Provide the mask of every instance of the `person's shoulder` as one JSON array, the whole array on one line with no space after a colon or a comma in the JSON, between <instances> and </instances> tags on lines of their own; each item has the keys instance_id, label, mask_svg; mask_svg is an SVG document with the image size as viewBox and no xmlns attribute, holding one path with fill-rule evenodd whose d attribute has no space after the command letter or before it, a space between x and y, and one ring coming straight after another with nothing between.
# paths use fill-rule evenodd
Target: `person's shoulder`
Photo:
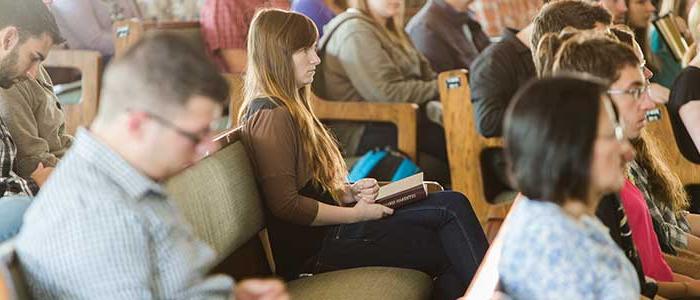
<instances>
[{"instance_id":1,"label":"person's shoulder","mask_svg":"<svg viewBox=\"0 0 700 300\"><path fill-rule=\"evenodd\" d=\"M572 226L573 221L569 220L562 211L560 207L554 203L536 200L524 199L516 208L512 214L510 224L512 224L507 231L506 237L510 239L527 239L531 240L546 239L555 239L566 236L569 231L575 230Z\"/></svg>"}]
</instances>

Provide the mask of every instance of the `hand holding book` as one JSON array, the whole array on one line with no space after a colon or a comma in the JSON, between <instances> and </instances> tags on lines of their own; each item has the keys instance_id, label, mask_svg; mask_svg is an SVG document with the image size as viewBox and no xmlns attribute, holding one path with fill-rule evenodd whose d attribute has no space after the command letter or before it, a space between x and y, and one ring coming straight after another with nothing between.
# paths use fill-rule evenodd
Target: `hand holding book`
<instances>
[{"instance_id":1,"label":"hand holding book","mask_svg":"<svg viewBox=\"0 0 700 300\"><path fill-rule=\"evenodd\" d=\"M393 214L394 210L381 204L371 203L367 201L358 201L352 208L354 215L354 222L359 222L380 219L386 216Z\"/></svg>"},{"instance_id":2,"label":"hand holding book","mask_svg":"<svg viewBox=\"0 0 700 300\"><path fill-rule=\"evenodd\" d=\"M391 208L396 209L415 202L425 199L428 195L428 182L423 181L423 173L420 173L384 186L380 188L375 202Z\"/></svg>"},{"instance_id":3,"label":"hand holding book","mask_svg":"<svg viewBox=\"0 0 700 300\"><path fill-rule=\"evenodd\" d=\"M376 179L370 178L364 178L353 183L348 186L348 196L350 201L345 203L350 203L362 201L365 201L369 203L374 203L375 200L379 191L379 185Z\"/></svg>"}]
</instances>

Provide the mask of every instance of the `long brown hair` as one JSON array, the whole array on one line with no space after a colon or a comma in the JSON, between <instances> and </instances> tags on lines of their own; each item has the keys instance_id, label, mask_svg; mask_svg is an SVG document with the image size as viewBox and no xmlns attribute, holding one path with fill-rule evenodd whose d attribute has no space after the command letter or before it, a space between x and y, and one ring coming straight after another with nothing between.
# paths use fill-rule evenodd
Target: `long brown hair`
<instances>
[{"instance_id":1,"label":"long brown hair","mask_svg":"<svg viewBox=\"0 0 700 300\"><path fill-rule=\"evenodd\" d=\"M678 177L667 165L661 158L666 154L661 152L660 148L657 146L660 142L657 138L650 134L646 129L642 129L640 137L632 140L632 144L637 154L635 158L640 167L648 172L648 182L652 196L669 206L672 210L678 214L685 210L689 207L689 199L682 183Z\"/></svg>"},{"instance_id":2,"label":"long brown hair","mask_svg":"<svg viewBox=\"0 0 700 300\"><path fill-rule=\"evenodd\" d=\"M251 24L248 36L248 52L247 71L244 88L244 101L239 112L239 120L243 120L252 100L261 97L269 97L288 109L297 127L301 141L303 154L311 165L313 182L331 194L338 201L346 181L346 166L335 140L314 114L310 104L311 91L309 86L298 88L296 82L292 55L297 51L312 48L318 38L318 32L313 22L308 18L300 14L276 9L264 9L257 12Z\"/></svg>"},{"instance_id":3,"label":"long brown hair","mask_svg":"<svg viewBox=\"0 0 700 300\"><path fill-rule=\"evenodd\" d=\"M404 21L405 11L405 0L401 0L401 6L399 16L388 18L386 24L378 24L389 38L391 40L400 45L405 52L410 52L413 47L408 36L404 30L405 20ZM349 6L358 10L371 18L371 13L369 7L368 0L348 0Z\"/></svg>"}]
</instances>

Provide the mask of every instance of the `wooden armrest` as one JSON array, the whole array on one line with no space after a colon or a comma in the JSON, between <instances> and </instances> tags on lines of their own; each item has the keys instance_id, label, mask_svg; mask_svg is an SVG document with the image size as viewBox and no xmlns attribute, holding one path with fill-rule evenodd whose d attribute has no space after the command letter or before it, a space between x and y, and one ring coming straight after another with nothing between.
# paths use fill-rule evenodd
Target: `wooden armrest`
<instances>
[{"instance_id":1,"label":"wooden armrest","mask_svg":"<svg viewBox=\"0 0 700 300\"><path fill-rule=\"evenodd\" d=\"M46 67L73 68L78 69L81 73L81 100L78 104L72 105L64 105L63 109L66 116L66 129L69 134L74 134L78 126L86 126L90 124L96 115L98 110L102 68L102 57L100 53L96 51L80 50L68 50L52 49L43 64Z\"/></svg>"},{"instance_id":2,"label":"wooden armrest","mask_svg":"<svg viewBox=\"0 0 700 300\"><path fill-rule=\"evenodd\" d=\"M326 120L352 121L363 122L385 122L392 123L397 127L398 137L398 149L403 152L415 162L417 159L417 137L418 105L411 103L375 103L360 101L331 101L325 100L313 95L311 104L315 113L319 119Z\"/></svg>"}]
</instances>

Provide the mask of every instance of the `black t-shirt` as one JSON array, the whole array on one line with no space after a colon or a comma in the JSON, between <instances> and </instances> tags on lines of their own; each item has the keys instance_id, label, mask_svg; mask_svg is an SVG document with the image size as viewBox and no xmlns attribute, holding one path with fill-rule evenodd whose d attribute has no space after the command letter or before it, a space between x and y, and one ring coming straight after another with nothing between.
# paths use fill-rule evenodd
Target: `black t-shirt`
<instances>
[{"instance_id":1,"label":"black t-shirt","mask_svg":"<svg viewBox=\"0 0 700 300\"><path fill-rule=\"evenodd\" d=\"M691 66L684 69L679 75L675 81L671 90L669 101L667 105L675 137L679 148L682 154L689 160L695 163L700 163L700 155L679 115L679 111L682 105L694 100L700 100L700 69Z\"/></svg>"}]
</instances>

